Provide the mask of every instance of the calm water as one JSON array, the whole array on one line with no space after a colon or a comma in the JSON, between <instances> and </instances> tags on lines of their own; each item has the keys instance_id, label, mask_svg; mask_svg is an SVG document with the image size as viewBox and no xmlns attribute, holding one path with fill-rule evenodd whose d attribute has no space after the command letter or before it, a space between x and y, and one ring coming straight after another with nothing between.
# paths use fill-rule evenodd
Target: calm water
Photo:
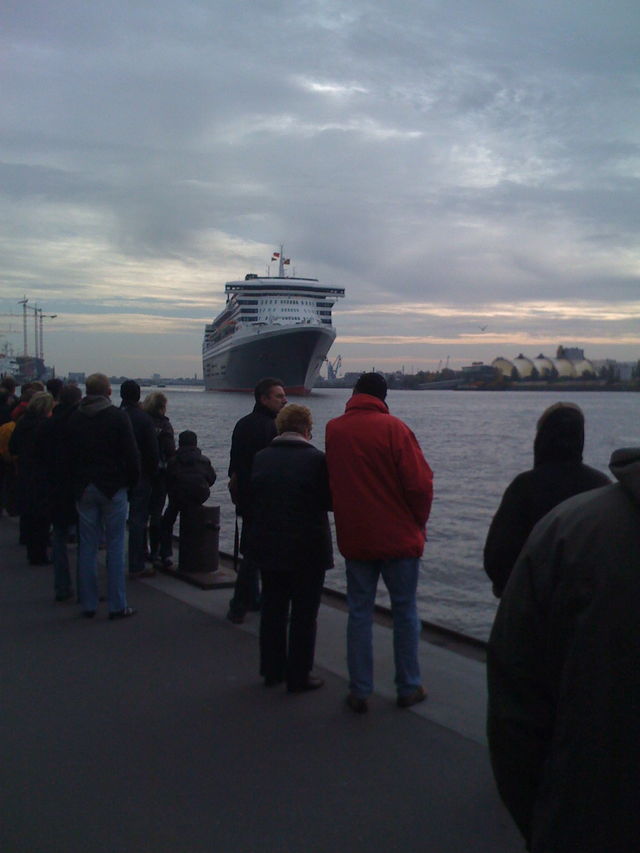
<instances>
[{"instance_id":1,"label":"calm water","mask_svg":"<svg viewBox=\"0 0 640 853\"><path fill-rule=\"evenodd\" d=\"M447 391L413 392L389 392L389 410L412 427L435 474L435 499L428 527L429 538L422 561L419 606L422 618L482 639L488 638L496 604L482 566L482 551L488 526L506 486L517 473L531 467L535 424L543 409L559 400L576 402L586 414L585 462L607 473L610 453L619 446L640 444L640 394L628 393L455 392ZM221 506L221 550L233 551L234 511L226 487L230 436L236 420L251 410L253 398L246 394L206 393L199 389L167 388L168 414L176 431L191 428L198 433L200 446L210 458L219 476L209 502ZM350 392L339 388L315 392L303 401L312 410L314 421L314 444L323 449L325 423L342 412ZM327 585L344 590L344 566L336 550L336 568L327 574ZM380 589L380 602L386 602L384 590Z\"/></svg>"}]
</instances>

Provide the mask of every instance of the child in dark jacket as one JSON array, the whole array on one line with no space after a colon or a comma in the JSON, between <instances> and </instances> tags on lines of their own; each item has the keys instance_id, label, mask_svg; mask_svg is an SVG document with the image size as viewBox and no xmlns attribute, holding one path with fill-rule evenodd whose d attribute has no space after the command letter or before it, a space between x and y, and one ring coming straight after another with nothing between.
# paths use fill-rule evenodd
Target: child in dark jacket
<instances>
[{"instance_id":1,"label":"child in dark jacket","mask_svg":"<svg viewBox=\"0 0 640 853\"><path fill-rule=\"evenodd\" d=\"M216 474L209 460L197 446L197 434L187 429L179 434L179 446L176 453L167 464L167 482L168 504L162 518L159 568L169 568L173 565L172 556L172 543L173 527L178 515L182 510L203 504L210 495L210 486L216 481Z\"/></svg>"}]
</instances>

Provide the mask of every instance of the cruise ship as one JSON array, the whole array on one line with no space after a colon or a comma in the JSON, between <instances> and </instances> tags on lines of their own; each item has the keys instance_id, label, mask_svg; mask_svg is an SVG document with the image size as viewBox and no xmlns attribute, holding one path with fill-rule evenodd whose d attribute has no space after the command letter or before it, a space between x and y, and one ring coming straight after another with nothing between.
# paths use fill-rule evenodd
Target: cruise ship
<instances>
[{"instance_id":1,"label":"cruise ship","mask_svg":"<svg viewBox=\"0 0 640 853\"><path fill-rule=\"evenodd\" d=\"M272 261L278 261L278 276L249 274L241 281L232 281L225 284L227 300L224 309L213 322L205 327L203 347L203 376L206 390L227 391L252 391L261 378L272 376L282 379L287 394L304 395L310 392L336 335L332 322L332 308L337 298L344 297L344 288L323 286L315 278L286 277L284 268L291 263L281 250L273 253Z\"/></svg>"}]
</instances>

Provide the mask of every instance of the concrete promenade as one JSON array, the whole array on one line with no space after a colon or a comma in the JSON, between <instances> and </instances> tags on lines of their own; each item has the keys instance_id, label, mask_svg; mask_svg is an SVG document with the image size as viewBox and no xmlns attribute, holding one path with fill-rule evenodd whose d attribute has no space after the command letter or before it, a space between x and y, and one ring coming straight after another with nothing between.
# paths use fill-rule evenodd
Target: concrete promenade
<instances>
[{"instance_id":1,"label":"concrete promenade","mask_svg":"<svg viewBox=\"0 0 640 853\"><path fill-rule=\"evenodd\" d=\"M109 622L105 604L92 621L80 617L78 605L54 604L51 567L30 567L18 542L18 520L0 517L1 749L0 850L4 853L269 853L515 853L524 847L494 789L484 737L484 664L423 641L421 655L428 702L407 711L394 707L390 629L376 625L376 691L368 714L359 716L346 709L345 613L327 602L320 611L316 672L327 680L323 690L292 696L283 689L266 689L257 675L257 614L251 614L243 627L224 620L230 590L202 591L168 576L129 583L129 603L140 611L133 619Z\"/></svg>"}]
</instances>

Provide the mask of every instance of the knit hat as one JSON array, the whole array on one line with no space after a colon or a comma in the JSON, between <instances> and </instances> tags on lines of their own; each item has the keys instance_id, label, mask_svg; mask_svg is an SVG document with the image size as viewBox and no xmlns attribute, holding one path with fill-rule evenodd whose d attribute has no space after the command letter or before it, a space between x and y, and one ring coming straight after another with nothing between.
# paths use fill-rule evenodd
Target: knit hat
<instances>
[{"instance_id":1,"label":"knit hat","mask_svg":"<svg viewBox=\"0 0 640 853\"><path fill-rule=\"evenodd\" d=\"M383 401L386 399L387 391L387 383L384 376L376 372L362 373L354 387L353 394L362 393L371 395Z\"/></svg>"},{"instance_id":2,"label":"knit hat","mask_svg":"<svg viewBox=\"0 0 640 853\"><path fill-rule=\"evenodd\" d=\"M179 447L192 446L194 447L197 446L197 434L190 430L185 430L180 433L178 439Z\"/></svg>"},{"instance_id":3,"label":"knit hat","mask_svg":"<svg viewBox=\"0 0 640 853\"><path fill-rule=\"evenodd\" d=\"M140 401L141 391L140 386L134 379L127 379L120 385L120 395L123 401L130 403L134 403Z\"/></svg>"}]
</instances>

